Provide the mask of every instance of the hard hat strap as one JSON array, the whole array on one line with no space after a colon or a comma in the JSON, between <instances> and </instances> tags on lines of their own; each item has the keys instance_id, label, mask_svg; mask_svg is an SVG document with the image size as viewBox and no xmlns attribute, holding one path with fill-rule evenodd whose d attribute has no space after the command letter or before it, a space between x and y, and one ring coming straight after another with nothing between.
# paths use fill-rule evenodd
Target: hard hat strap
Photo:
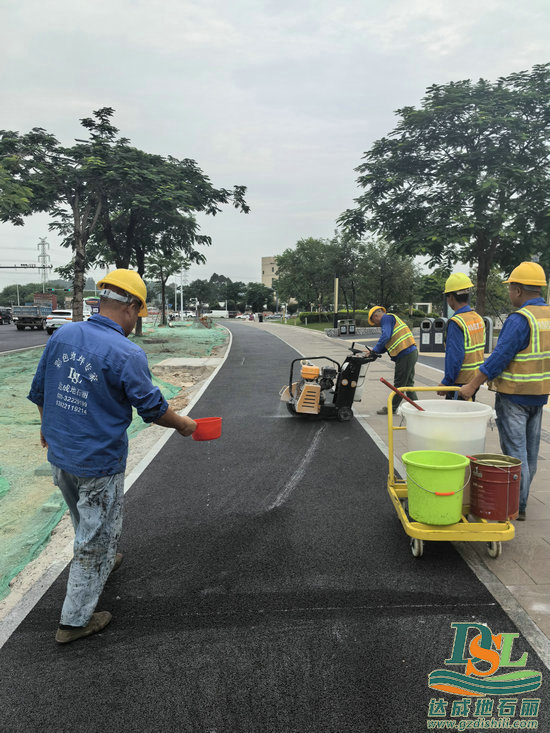
<instances>
[{"instance_id":1,"label":"hard hat strap","mask_svg":"<svg viewBox=\"0 0 550 733\"><path fill-rule=\"evenodd\" d=\"M141 303L138 298L130 294L122 295L113 291L109 289L102 289L99 294L100 298L112 299L124 303L131 304L132 302Z\"/></svg>"}]
</instances>

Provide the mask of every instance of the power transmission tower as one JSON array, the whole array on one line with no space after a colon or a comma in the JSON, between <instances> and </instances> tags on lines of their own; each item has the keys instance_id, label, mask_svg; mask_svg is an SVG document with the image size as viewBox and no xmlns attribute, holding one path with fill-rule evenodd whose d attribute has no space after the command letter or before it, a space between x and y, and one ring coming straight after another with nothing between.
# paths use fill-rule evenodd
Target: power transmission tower
<instances>
[{"instance_id":1,"label":"power transmission tower","mask_svg":"<svg viewBox=\"0 0 550 733\"><path fill-rule=\"evenodd\" d=\"M39 253L38 258L39 268L41 268L41 279L43 294L45 291L45 286L48 281L48 269L50 269L50 257L46 250L49 249L50 245L45 238L40 238L39 242L37 246Z\"/></svg>"}]
</instances>

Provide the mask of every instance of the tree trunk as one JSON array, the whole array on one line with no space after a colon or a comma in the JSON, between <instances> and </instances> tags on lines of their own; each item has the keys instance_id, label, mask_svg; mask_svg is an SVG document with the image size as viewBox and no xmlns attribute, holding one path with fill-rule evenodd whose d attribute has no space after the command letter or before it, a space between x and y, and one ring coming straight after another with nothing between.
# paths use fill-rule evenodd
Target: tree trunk
<instances>
[{"instance_id":1,"label":"tree trunk","mask_svg":"<svg viewBox=\"0 0 550 733\"><path fill-rule=\"evenodd\" d=\"M74 263L73 291L72 306L72 318L73 322L79 322L83 320L83 295L85 279L85 244L83 240L82 233L78 230L75 231L74 248L75 252Z\"/></svg>"},{"instance_id":2,"label":"tree trunk","mask_svg":"<svg viewBox=\"0 0 550 733\"><path fill-rule=\"evenodd\" d=\"M83 300L85 265L85 242L83 234L78 193L76 193L74 198L71 203L72 205L74 230L73 235L74 261L73 286L72 311L72 318L73 322L81 322L83 319Z\"/></svg>"},{"instance_id":3,"label":"tree trunk","mask_svg":"<svg viewBox=\"0 0 550 733\"><path fill-rule=\"evenodd\" d=\"M92 220L88 224L93 204L92 200L87 202L82 213L78 191L71 202L74 228L73 233L74 263L72 309L72 321L77 322L83 321L83 297L86 268L86 244L98 220L101 210L101 200L96 205Z\"/></svg>"},{"instance_id":4,"label":"tree trunk","mask_svg":"<svg viewBox=\"0 0 550 733\"><path fill-rule=\"evenodd\" d=\"M136 256L137 266L137 271L139 275L143 278L145 270L145 259L143 251L141 248L137 247L135 252ZM139 317L136 324L135 331L135 336L143 336L143 324L142 319L143 318Z\"/></svg>"},{"instance_id":5,"label":"tree trunk","mask_svg":"<svg viewBox=\"0 0 550 733\"><path fill-rule=\"evenodd\" d=\"M487 261L487 257L484 253L478 257L477 284L476 310L481 316L485 315L487 284L489 273L489 267Z\"/></svg>"},{"instance_id":6,"label":"tree trunk","mask_svg":"<svg viewBox=\"0 0 550 733\"><path fill-rule=\"evenodd\" d=\"M162 310L162 325L166 327L167 321L166 317L165 286L166 280L161 277L161 288Z\"/></svg>"}]
</instances>

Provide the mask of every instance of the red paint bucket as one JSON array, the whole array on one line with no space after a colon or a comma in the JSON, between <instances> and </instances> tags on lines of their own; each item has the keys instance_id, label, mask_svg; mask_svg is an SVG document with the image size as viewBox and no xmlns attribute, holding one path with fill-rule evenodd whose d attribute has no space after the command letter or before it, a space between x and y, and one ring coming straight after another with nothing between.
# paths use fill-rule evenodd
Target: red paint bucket
<instances>
[{"instance_id":1,"label":"red paint bucket","mask_svg":"<svg viewBox=\"0 0 550 733\"><path fill-rule=\"evenodd\" d=\"M192 434L192 438L197 441L206 441L216 439L221 436L222 424L222 417L208 417L206 418L193 418L197 424L197 427Z\"/></svg>"},{"instance_id":2,"label":"red paint bucket","mask_svg":"<svg viewBox=\"0 0 550 733\"><path fill-rule=\"evenodd\" d=\"M477 454L469 457L471 461L470 505L470 513L480 518L497 521L504 521L517 518L519 511L519 498L521 471L521 460L509 456L498 454Z\"/></svg>"}]
</instances>

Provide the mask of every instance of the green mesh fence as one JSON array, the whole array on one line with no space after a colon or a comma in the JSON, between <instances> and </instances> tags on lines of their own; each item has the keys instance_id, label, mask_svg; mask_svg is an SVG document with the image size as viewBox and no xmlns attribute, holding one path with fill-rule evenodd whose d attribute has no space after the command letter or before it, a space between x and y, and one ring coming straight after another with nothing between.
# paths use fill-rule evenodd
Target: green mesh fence
<instances>
[{"instance_id":1,"label":"green mesh fence","mask_svg":"<svg viewBox=\"0 0 550 733\"><path fill-rule=\"evenodd\" d=\"M34 373L43 349L30 349L0 356L0 425L2 437L0 444L0 599L7 595L11 579L39 554L66 510L66 506L59 491L53 486L49 465L39 439L40 421L37 407L26 399ZM130 337L146 351L151 366L171 357L200 357L212 355L212 350L226 342L226 331L219 328L207 329L183 322L176 327L155 328L145 325L143 337ZM153 376L153 380L168 400L177 395L180 388ZM128 431L130 440L147 427L134 410L134 416Z\"/></svg>"}]
</instances>

